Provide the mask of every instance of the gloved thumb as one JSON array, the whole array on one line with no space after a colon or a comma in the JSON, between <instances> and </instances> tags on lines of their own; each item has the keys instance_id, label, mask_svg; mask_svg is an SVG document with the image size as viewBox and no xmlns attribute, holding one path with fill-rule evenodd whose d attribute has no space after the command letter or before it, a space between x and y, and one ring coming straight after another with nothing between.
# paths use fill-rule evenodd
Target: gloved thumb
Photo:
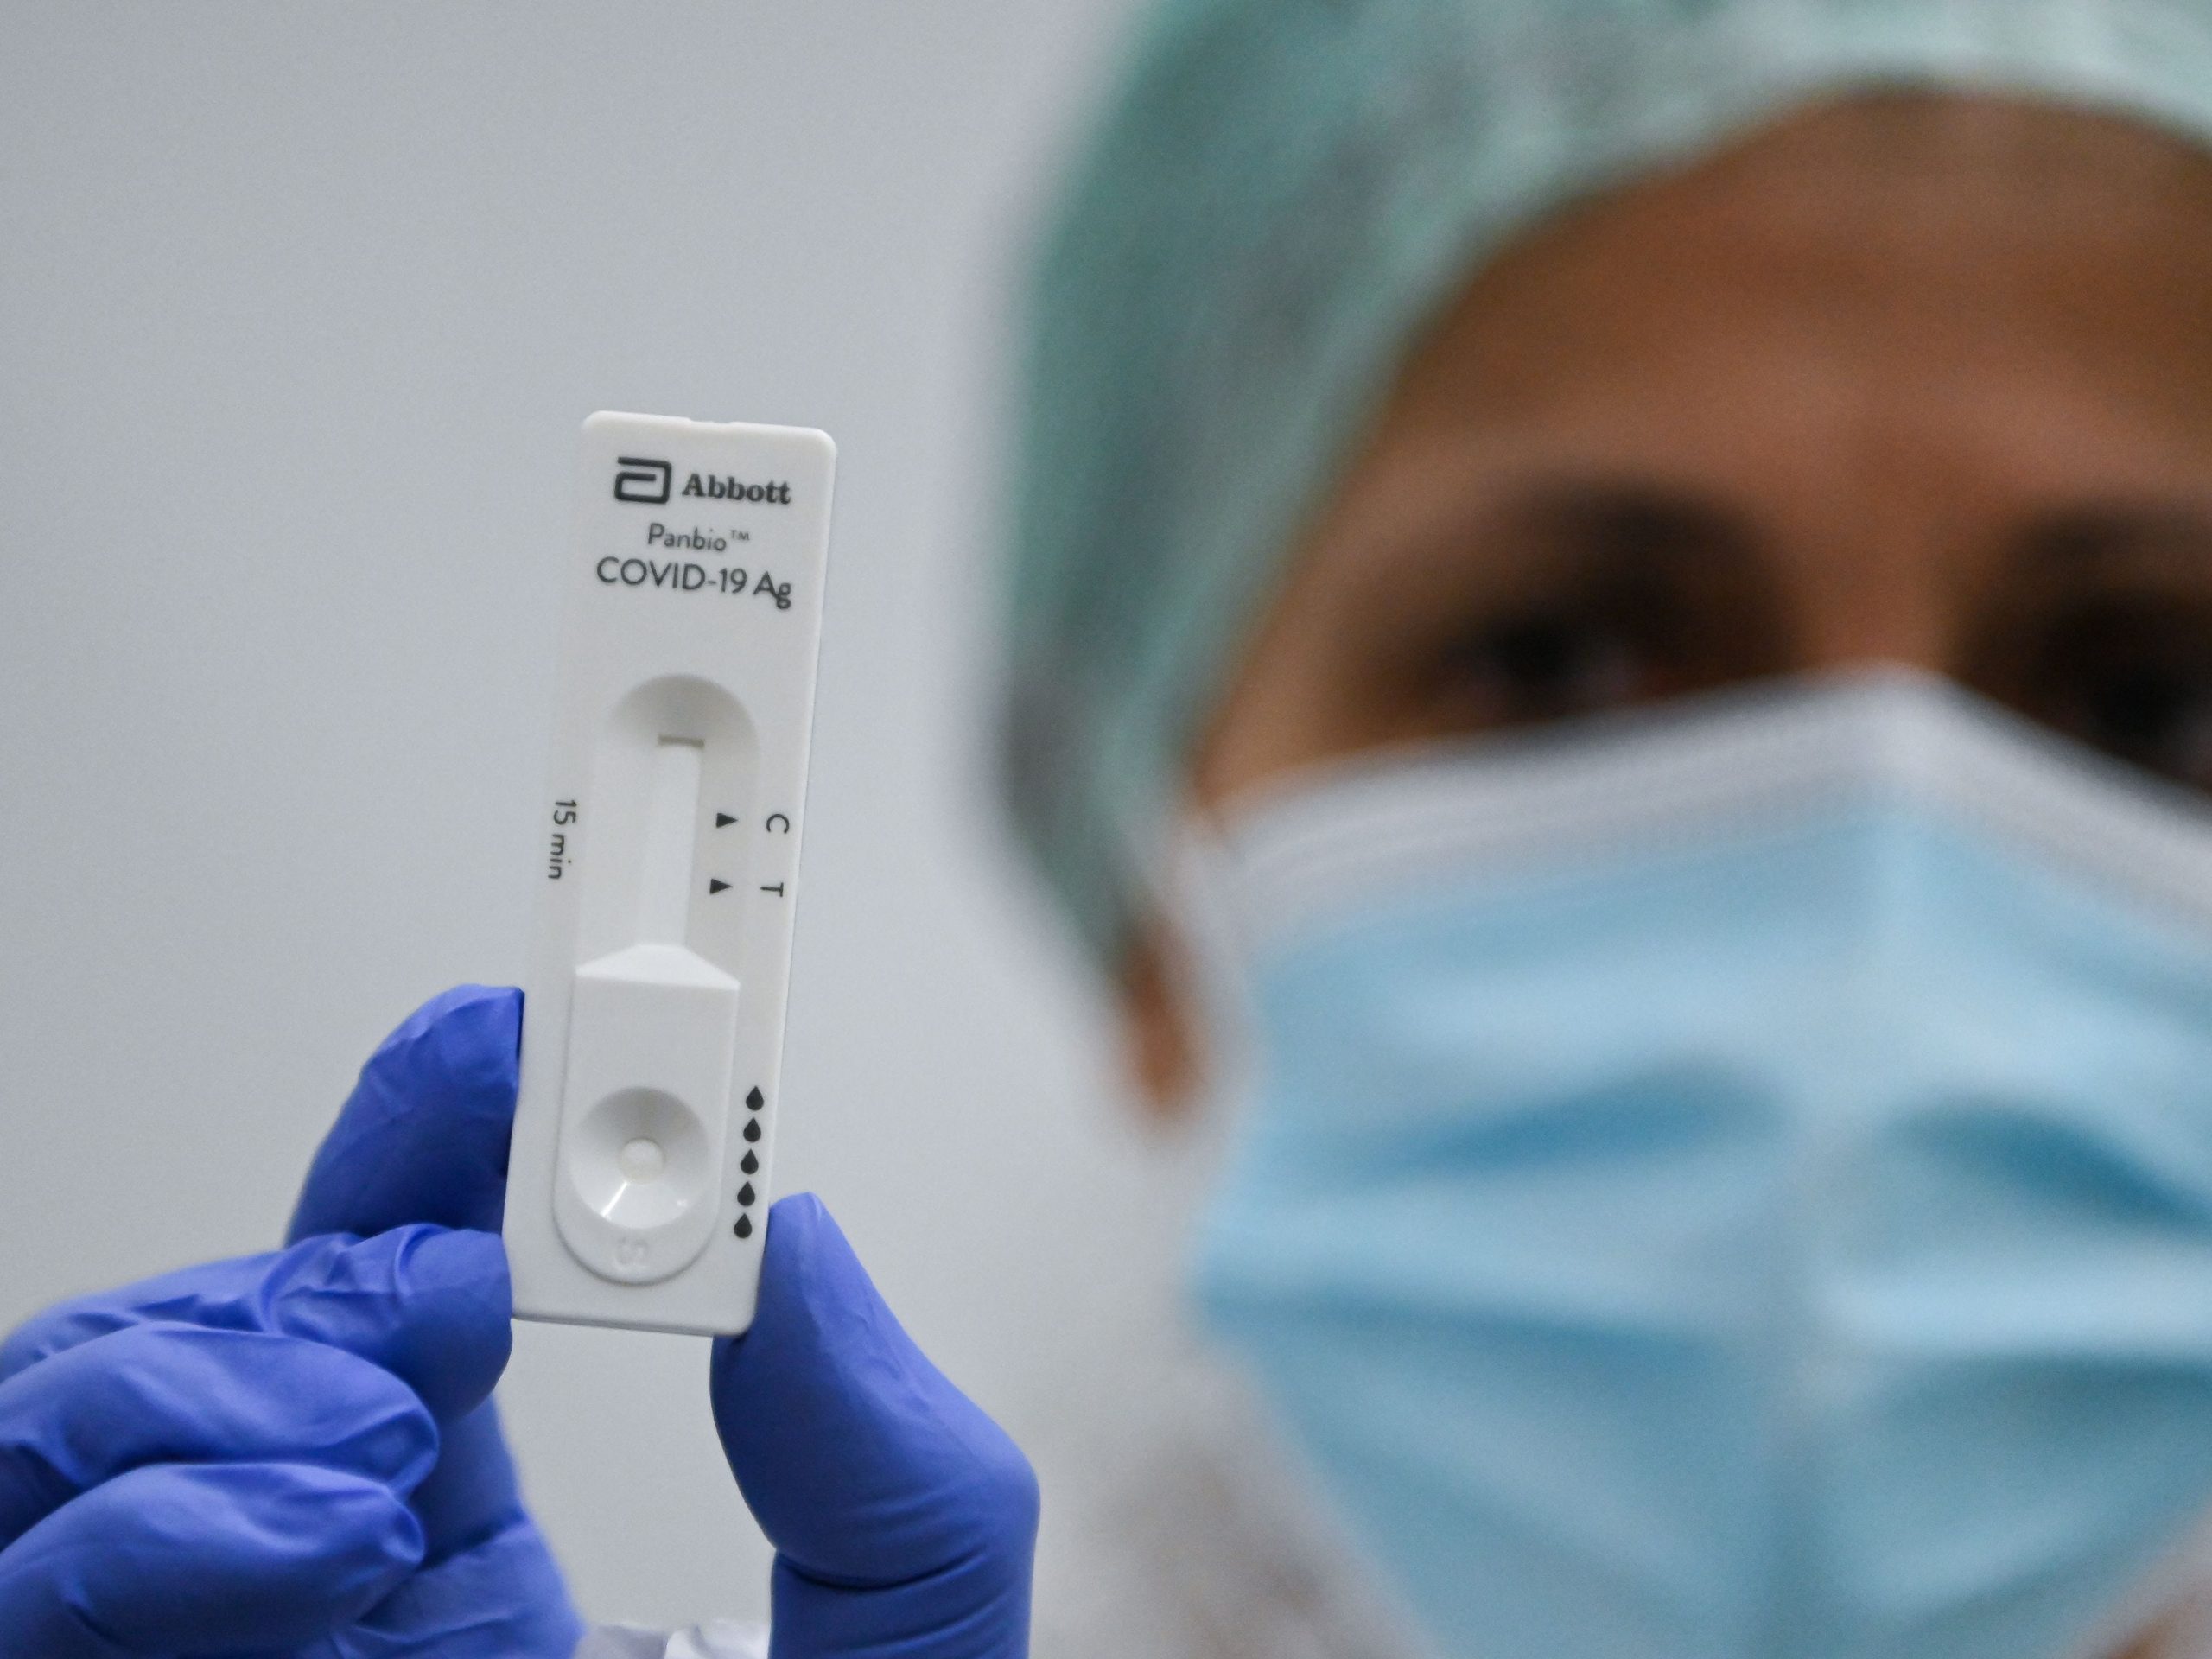
<instances>
[{"instance_id":1,"label":"gloved thumb","mask_svg":"<svg viewBox=\"0 0 2212 1659\"><path fill-rule=\"evenodd\" d=\"M931 1364L891 1314L826 1209L810 1194L780 1200L770 1216L755 1321L746 1336L716 1344L712 1372L713 1412L742 1494L776 1549L771 1659L818 1659L867 1654L873 1659L1015 1659L1027 1653L1032 1561L1039 1510L1038 1487L1027 1461L1005 1433Z\"/></svg>"},{"instance_id":2,"label":"gloved thumb","mask_svg":"<svg viewBox=\"0 0 2212 1659\"><path fill-rule=\"evenodd\" d=\"M514 988L465 985L443 993L412 1014L372 1055L312 1165L287 1236L292 1241L327 1232L371 1236L413 1223L497 1233L504 1208L509 1146L518 1083L523 995Z\"/></svg>"}]
</instances>

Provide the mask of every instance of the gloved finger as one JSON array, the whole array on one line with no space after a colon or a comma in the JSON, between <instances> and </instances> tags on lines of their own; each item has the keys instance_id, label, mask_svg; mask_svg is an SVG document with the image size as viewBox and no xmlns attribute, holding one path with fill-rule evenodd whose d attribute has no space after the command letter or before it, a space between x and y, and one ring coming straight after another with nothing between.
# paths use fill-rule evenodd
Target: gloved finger
<instances>
[{"instance_id":1,"label":"gloved finger","mask_svg":"<svg viewBox=\"0 0 2212 1659\"><path fill-rule=\"evenodd\" d=\"M1027 1652L1030 1582L1039 1496L1029 1464L1009 1438L927 1361L889 1312L826 1210L810 1194L782 1199L771 1212L755 1320L746 1336L716 1344L711 1378L715 1419L741 1491L777 1552L772 1652L780 1659L897 1653L903 1659L1013 1659Z\"/></svg>"},{"instance_id":2,"label":"gloved finger","mask_svg":"<svg viewBox=\"0 0 2212 1659\"><path fill-rule=\"evenodd\" d=\"M469 985L445 992L411 1014L372 1055L313 1162L287 1236L292 1240L332 1232L366 1236L417 1223L497 1233L504 1208L509 1144L518 1083L523 997L519 990Z\"/></svg>"},{"instance_id":3,"label":"gloved finger","mask_svg":"<svg viewBox=\"0 0 2212 1659\"><path fill-rule=\"evenodd\" d=\"M366 1236L424 1223L493 1234L499 1229L504 1208L509 1141L517 1094L523 998L518 990L466 985L440 995L409 1016L372 1054L313 1162L289 1227L292 1240L332 1232ZM437 1467L414 1497L434 1563L474 1546L523 1516L521 1499L494 1409L488 1401L464 1417L444 1417L444 1446Z\"/></svg>"},{"instance_id":4,"label":"gloved finger","mask_svg":"<svg viewBox=\"0 0 2212 1659\"><path fill-rule=\"evenodd\" d=\"M101 1485L48 1516L0 1554L0 1653L40 1659L134 1659L291 1651L359 1618L398 1588L421 1558L421 1529L405 1503L382 1483L313 1465L247 1464L220 1465L161 1465L138 1470Z\"/></svg>"},{"instance_id":5,"label":"gloved finger","mask_svg":"<svg viewBox=\"0 0 2212 1659\"><path fill-rule=\"evenodd\" d=\"M443 1426L437 1465L413 1495L413 1507L425 1527L429 1560L436 1561L459 1549L474 1548L479 1541L527 1518L514 1466L504 1438L495 1403L488 1401L474 1412Z\"/></svg>"},{"instance_id":6,"label":"gloved finger","mask_svg":"<svg viewBox=\"0 0 2212 1659\"><path fill-rule=\"evenodd\" d=\"M542 1535L520 1518L448 1560L425 1565L347 1631L340 1651L351 1659L521 1659L521 1656L569 1656L584 1634Z\"/></svg>"},{"instance_id":7,"label":"gloved finger","mask_svg":"<svg viewBox=\"0 0 2212 1659\"><path fill-rule=\"evenodd\" d=\"M404 1496L427 1476L438 1454L439 1431L413 1391L383 1369L334 1348L286 1338L173 1325L148 1325L121 1330L76 1346L0 1384L0 1548L81 1494L141 1466L161 1463L302 1462L376 1480Z\"/></svg>"},{"instance_id":8,"label":"gloved finger","mask_svg":"<svg viewBox=\"0 0 2212 1659\"><path fill-rule=\"evenodd\" d=\"M410 1385L441 1421L454 1419L484 1402L504 1368L511 1346L511 1287L501 1241L489 1234L411 1226L360 1240L340 1236L315 1237L274 1255L206 1264L61 1305L32 1319L0 1345L0 1381L15 1376L38 1361L112 1332L157 1321L295 1337L327 1344L382 1366Z\"/></svg>"}]
</instances>

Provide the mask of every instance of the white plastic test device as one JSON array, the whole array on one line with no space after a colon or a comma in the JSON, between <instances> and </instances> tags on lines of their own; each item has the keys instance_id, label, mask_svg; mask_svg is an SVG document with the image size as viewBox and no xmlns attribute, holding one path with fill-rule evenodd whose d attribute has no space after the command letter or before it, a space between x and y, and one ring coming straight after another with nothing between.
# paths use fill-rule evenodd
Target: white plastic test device
<instances>
[{"instance_id":1,"label":"white plastic test device","mask_svg":"<svg viewBox=\"0 0 2212 1659\"><path fill-rule=\"evenodd\" d=\"M537 931L531 960L505 1229L519 1317L702 1334L741 1332L753 1317L779 1104L779 1072L835 462L830 438L813 430L601 412L583 424Z\"/></svg>"}]
</instances>

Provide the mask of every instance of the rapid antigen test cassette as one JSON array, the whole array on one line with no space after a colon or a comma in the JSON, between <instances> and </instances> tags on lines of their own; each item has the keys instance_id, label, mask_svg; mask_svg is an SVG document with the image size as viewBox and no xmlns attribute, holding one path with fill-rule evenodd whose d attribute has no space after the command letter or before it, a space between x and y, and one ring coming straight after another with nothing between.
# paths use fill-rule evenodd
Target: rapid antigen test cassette
<instances>
[{"instance_id":1,"label":"rapid antigen test cassette","mask_svg":"<svg viewBox=\"0 0 2212 1659\"><path fill-rule=\"evenodd\" d=\"M741 1332L753 1319L771 1178L835 457L829 437L814 430L601 413L583 426L551 785L542 825L543 880L527 995L505 1231L519 1317L702 1334Z\"/></svg>"}]
</instances>

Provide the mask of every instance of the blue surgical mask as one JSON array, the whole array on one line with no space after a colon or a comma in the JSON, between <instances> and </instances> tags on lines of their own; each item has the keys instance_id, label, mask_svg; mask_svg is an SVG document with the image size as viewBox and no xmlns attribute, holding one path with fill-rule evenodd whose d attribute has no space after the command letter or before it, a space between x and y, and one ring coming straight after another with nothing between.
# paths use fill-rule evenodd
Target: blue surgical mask
<instances>
[{"instance_id":1,"label":"blue surgical mask","mask_svg":"<svg viewBox=\"0 0 2212 1659\"><path fill-rule=\"evenodd\" d=\"M1309 780L1214 825L1193 861L1203 997L1242 1117L1226 1173L1201 1230L1195 1284L1205 1320L1244 1363L1287 1438L1416 1621L1451 1659L2031 1659L2113 1652L2152 1621L2212 1499L2212 820L2196 803L2043 735L1938 681L1890 673L1730 696L1573 736L1440 751Z\"/></svg>"}]
</instances>

